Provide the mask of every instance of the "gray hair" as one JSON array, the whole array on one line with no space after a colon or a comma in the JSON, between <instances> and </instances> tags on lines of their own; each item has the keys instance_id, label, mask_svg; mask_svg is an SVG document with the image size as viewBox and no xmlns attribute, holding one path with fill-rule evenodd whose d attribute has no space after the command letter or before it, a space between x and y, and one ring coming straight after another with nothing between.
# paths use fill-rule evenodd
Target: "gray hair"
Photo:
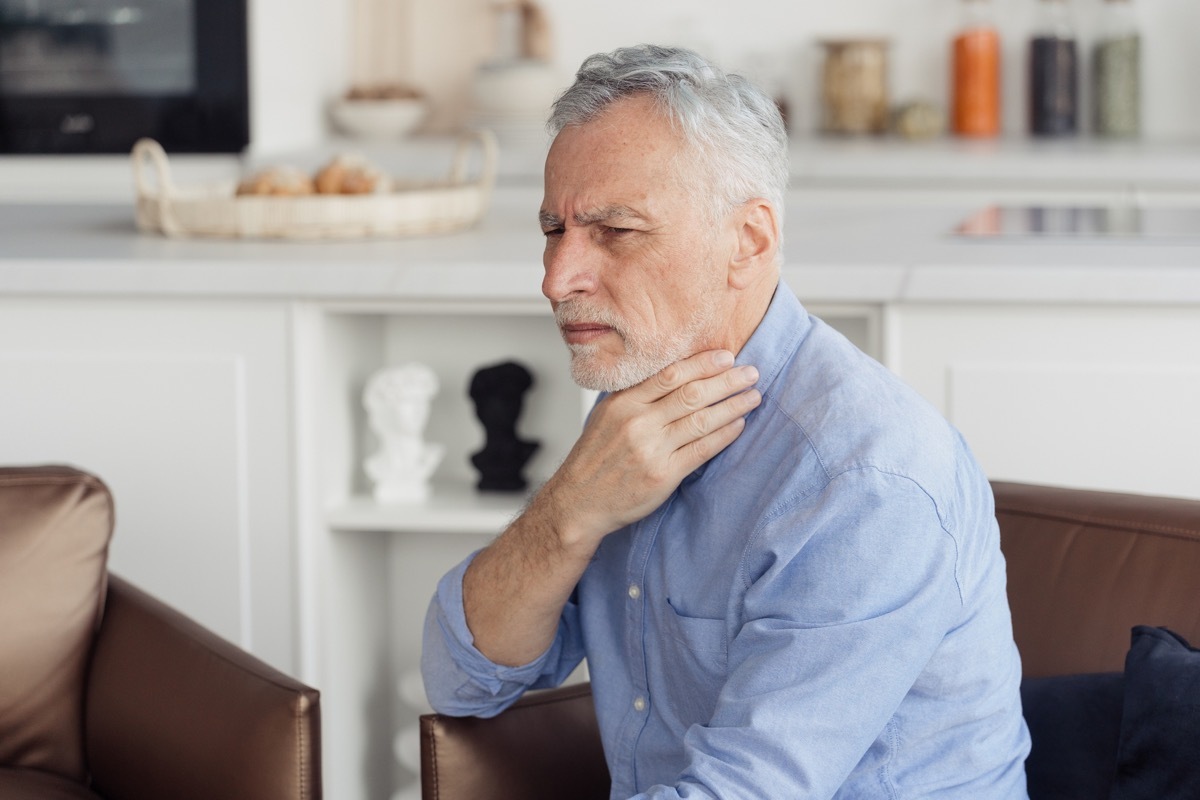
<instances>
[{"instance_id":1,"label":"gray hair","mask_svg":"<svg viewBox=\"0 0 1200 800\"><path fill-rule=\"evenodd\" d=\"M555 100L547 126L552 137L571 125L581 125L591 121L615 101L638 95L648 95L688 142L702 155L715 196L713 212L720 215L752 198L762 197L773 203L780 226L783 220L783 202L789 178L787 135L779 109L769 96L740 75L725 72L693 51L647 44L589 56L581 65L572 84Z\"/></svg>"}]
</instances>

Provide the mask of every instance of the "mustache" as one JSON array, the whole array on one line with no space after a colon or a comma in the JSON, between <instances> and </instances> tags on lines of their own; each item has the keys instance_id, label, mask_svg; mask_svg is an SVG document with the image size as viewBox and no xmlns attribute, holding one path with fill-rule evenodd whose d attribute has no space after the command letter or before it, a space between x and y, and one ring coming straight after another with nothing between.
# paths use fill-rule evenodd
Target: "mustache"
<instances>
[{"instance_id":1,"label":"mustache","mask_svg":"<svg viewBox=\"0 0 1200 800\"><path fill-rule=\"evenodd\" d=\"M614 313L607 309L576 300L560 302L554 309L556 323L560 329L567 325L582 323L590 323L603 325L611 328L624 339L624 321Z\"/></svg>"}]
</instances>

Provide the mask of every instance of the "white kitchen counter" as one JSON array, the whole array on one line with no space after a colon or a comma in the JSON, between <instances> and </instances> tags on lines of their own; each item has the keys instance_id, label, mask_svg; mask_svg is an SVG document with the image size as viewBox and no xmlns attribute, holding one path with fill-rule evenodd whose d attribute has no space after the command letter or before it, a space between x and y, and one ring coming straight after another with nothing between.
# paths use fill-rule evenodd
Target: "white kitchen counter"
<instances>
[{"instance_id":1,"label":"white kitchen counter","mask_svg":"<svg viewBox=\"0 0 1200 800\"><path fill-rule=\"evenodd\" d=\"M1039 139L1016 137L976 140L941 137L928 140L908 141L892 138L825 138L795 139L789 152L793 185L843 183L878 185L894 182L975 185L990 183L1052 186L1111 186L1129 189L1200 190L1200 143L1181 141L1111 140L1093 138Z\"/></svg>"},{"instance_id":2,"label":"white kitchen counter","mask_svg":"<svg viewBox=\"0 0 1200 800\"><path fill-rule=\"evenodd\" d=\"M136 232L130 207L117 205L0 205L0 294L17 295L157 296L377 301L437 299L539 302L541 238L534 222L541 191L525 187L498 189L486 218L476 228L456 234L398 240L295 242L239 240L173 239ZM808 301L871 303L958 302L1200 304L1200 231L1186 239L1136 241L1123 239L965 240L949 234L975 207L821 205L818 193L809 192L791 202L785 227L786 277Z\"/></svg>"}]
</instances>

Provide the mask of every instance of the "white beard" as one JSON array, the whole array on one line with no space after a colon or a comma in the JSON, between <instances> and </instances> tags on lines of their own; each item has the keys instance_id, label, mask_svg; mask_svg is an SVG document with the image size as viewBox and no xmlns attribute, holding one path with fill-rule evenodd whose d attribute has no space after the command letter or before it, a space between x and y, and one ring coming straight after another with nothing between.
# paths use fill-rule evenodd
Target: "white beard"
<instances>
[{"instance_id":1,"label":"white beard","mask_svg":"<svg viewBox=\"0 0 1200 800\"><path fill-rule=\"evenodd\" d=\"M572 378L580 387L605 392L616 392L640 383L670 365L699 351L703 337L712 332L717 309L716 294L705 294L686 326L662 338L655 339L626 327L624 321L604 308L586 308L582 301L564 301L554 310L558 327L577 322L594 322L610 327L623 341L625 352L612 364L605 364L600 343L570 344Z\"/></svg>"}]
</instances>

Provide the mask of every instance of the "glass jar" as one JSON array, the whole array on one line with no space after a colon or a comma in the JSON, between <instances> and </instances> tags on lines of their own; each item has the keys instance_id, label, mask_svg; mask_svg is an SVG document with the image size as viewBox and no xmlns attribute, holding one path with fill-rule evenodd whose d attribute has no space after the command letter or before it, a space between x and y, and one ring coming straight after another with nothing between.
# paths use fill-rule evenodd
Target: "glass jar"
<instances>
[{"instance_id":1,"label":"glass jar","mask_svg":"<svg viewBox=\"0 0 1200 800\"><path fill-rule=\"evenodd\" d=\"M881 39L822 40L820 44L824 51L821 92L821 128L823 132L835 134L876 134L886 132L888 124L888 41Z\"/></svg>"},{"instance_id":2,"label":"glass jar","mask_svg":"<svg viewBox=\"0 0 1200 800\"><path fill-rule=\"evenodd\" d=\"M1029 50L1029 72L1030 132L1036 136L1059 136L1076 134L1078 127L1079 97L1079 67L1077 39L1068 0L1038 0L1038 16Z\"/></svg>"},{"instance_id":3,"label":"glass jar","mask_svg":"<svg viewBox=\"0 0 1200 800\"><path fill-rule=\"evenodd\" d=\"M953 132L961 136L980 137L995 137L1000 131L1001 106L1000 98L1001 53L1000 38L995 24L990 0L962 0L962 22L952 44L952 103L951 126Z\"/></svg>"},{"instance_id":4,"label":"glass jar","mask_svg":"<svg viewBox=\"0 0 1200 800\"><path fill-rule=\"evenodd\" d=\"M1103 136L1124 137L1136 137L1140 132L1140 59L1141 37L1131 0L1107 0L1103 5L1098 35L1093 54L1093 83L1096 133Z\"/></svg>"}]
</instances>

